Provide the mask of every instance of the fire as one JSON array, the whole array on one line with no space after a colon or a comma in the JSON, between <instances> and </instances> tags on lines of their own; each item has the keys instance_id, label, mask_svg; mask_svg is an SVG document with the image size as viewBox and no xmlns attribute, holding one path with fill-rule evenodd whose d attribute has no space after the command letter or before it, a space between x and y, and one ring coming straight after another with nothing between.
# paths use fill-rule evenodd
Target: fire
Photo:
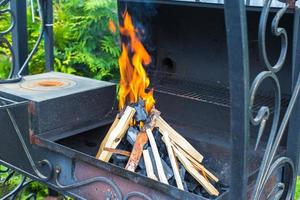
<instances>
[{"instance_id":1,"label":"fire","mask_svg":"<svg viewBox=\"0 0 300 200\"><path fill-rule=\"evenodd\" d=\"M153 90L147 91L150 84L150 81L144 68L151 63L151 57L145 48L140 40L137 35L137 31L133 24L131 16L126 11L124 14L124 19L123 26L120 27L120 31L121 35L128 38L128 44L122 43L122 51L121 55L119 59L120 75L119 102L119 109L123 109L126 104L131 103L137 103L140 97L145 103L145 107L147 112L151 110L155 103L153 95Z\"/></svg>"}]
</instances>

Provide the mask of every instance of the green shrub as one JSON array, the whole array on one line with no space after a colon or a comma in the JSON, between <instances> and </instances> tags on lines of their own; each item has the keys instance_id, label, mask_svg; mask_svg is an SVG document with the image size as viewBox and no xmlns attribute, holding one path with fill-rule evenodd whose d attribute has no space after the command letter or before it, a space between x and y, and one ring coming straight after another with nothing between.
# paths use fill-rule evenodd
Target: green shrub
<instances>
[{"instance_id":1,"label":"green shrub","mask_svg":"<svg viewBox=\"0 0 300 200\"><path fill-rule=\"evenodd\" d=\"M68 73L73 73L98 79L110 80L117 78L118 70L118 64L117 59L119 55L120 51L118 43L118 35L110 32L108 28L109 19L117 23L116 6L116 1L112 0L103 0L99 1L89 0L84 1L80 0L60 0L55 6L55 23L54 27L55 39L55 68L56 70Z\"/></svg>"},{"instance_id":2,"label":"green shrub","mask_svg":"<svg viewBox=\"0 0 300 200\"><path fill-rule=\"evenodd\" d=\"M55 45L54 52L55 58L54 67L56 71L90 77L95 79L110 80L118 78L118 63L117 59L120 53L118 33L112 33L109 31L108 24L111 19L117 25L117 8L116 1L112 0L103 0L99 1L91 0L60 0L54 2L54 41ZM34 55L29 65L30 73L35 74L44 72L45 66L44 45L43 41ZM36 18L36 22L32 23L30 8L28 8L27 23L28 21L28 32L29 42L28 40L29 51L31 50L39 34L40 25L38 15L38 13L35 14ZM6 78L10 68L8 64L9 59L4 58L5 51L7 54L7 48L0 47L0 78ZM1 19L0 31L9 24L9 18ZM8 38L11 42L11 37L9 34Z\"/></svg>"}]
</instances>

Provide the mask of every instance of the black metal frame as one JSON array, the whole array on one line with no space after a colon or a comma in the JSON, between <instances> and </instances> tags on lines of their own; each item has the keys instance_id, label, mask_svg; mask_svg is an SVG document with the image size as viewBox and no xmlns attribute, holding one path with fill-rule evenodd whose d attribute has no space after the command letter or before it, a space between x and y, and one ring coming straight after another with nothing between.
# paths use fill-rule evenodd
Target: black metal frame
<instances>
[{"instance_id":1,"label":"black metal frame","mask_svg":"<svg viewBox=\"0 0 300 200\"><path fill-rule=\"evenodd\" d=\"M11 17L11 26L6 30L2 30L0 33L0 40L7 45L10 50L12 57L12 61L11 72L7 80L0 81L0 83L9 83L21 81L22 75L28 73L28 64L34 54L37 50L40 43L43 37L45 45L46 65L45 67L46 71L53 71L53 61L54 57L53 42L53 14L52 1L48 0L37 0L38 6L39 15L41 22L40 34L32 50L28 55L27 16L27 8L26 1L8 0L0 0L0 6L9 6L5 9L0 11L0 15L2 14L9 13ZM13 44L11 45L8 41L5 36L11 33L12 37Z\"/></svg>"},{"instance_id":2,"label":"black metal frame","mask_svg":"<svg viewBox=\"0 0 300 200\"><path fill-rule=\"evenodd\" d=\"M259 199L268 180L273 172L281 168L285 167L284 174L285 178L272 189L271 194L277 199L291 199L295 185L296 179L296 169L298 169L299 155L297 148L300 144L298 118L299 120L299 90L300 85L299 62L299 9L295 9L294 43L293 72L293 87L292 96L286 112L281 122L280 119L280 104L281 98L280 83L277 77L276 73L280 71L286 59L288 40L285 29L278 26L280 20L291 4L287 4L277 12L272 22L272 33L274 36L281 37L281 51L279 59L275 65L271 65L267 57L265 41L268 16L270 11L270 5L273 0L266 0L262 11L258 36L259 40L259 49L262 65L266 67L266 71L259 73L252 84L251 89L249 89L249 68L246 19L245 7L243 1L237 0L227 0L225 3L225 11L228 43L230 75L231 113L232 154L232 170L234 174L231 181L231 188L230 197L233 199L238 196L242 199L246 199L247 191L246 192L247 178L246 176L248 168L247 159L247 153L249 146L247 142L249 139L249 121L254 126L259 126L259 130L256 147L259 145L266 123L269 119L270 113L270 109L266 106L262 106L255 117L251 110L255 100L257 90L263 83L266 79L270 79L274 85L275 93L275 113L273 117L271 133L270 133L266 150L251 199ZM274 159L275 155L288 124L291 119L290 128L288 134L288 151L286 156ZM240 49L240 52L232 49Z\"/></svg>"},{"instance_id":3,"label":"black metal frame","mask_svg":"<svg viewBox=\"0 0 300 200\"><path fill-rule=\"evenodd\" d=\"M266 0L262 12L259 27L259 51L262 65L267 69L258 74L253 83L250 83L249 74L249 59L246 16L246 8L244 4L244 0L226 0L224 5L228 48L230 90L232 147L231 170L232 172L230 190L230 199L246 199L247 197L249 132L250 125L259 127L259 130L256 147L260 144L261 137L264 133L264 129L267 121L272 120L272 128L270 133L266 150L251 199L259 199L268 179L274 171L280 168L284 168L284 179L274 187L271 194L277 198L291 199L295 186L296 176L299 160L299 154L300 136L299 132L300 128L299 122L300 118L300 102L299 98L300 88L300 38L299 34L300 22L300 9L294 7L294 38L288 38L284 28L279 27L279 21L284 14L295 1L288 1L285 7L279 9L273 20L271 29L274 36L281 37L282 46L280 55L277 64L271 65L267 57L265 41L268 17L272 0ZM13 56L13 71L10 78L19 74L22 65L27 65L26 60L29 61L31 56L27 57L26 13L26 3L15 0L2 0L0 5L11 3L11 8L0 11L0 14L8 12L12 14L12 23L10 28L4 32L0 32L0 40L10 46L4 36L12 31L13 37L13 46L10 48ZM12 115L9 110L9 106L5 105L2 109L5 108L12 122L36 176L39 180L46 181L50 179L53 172L56 181L54 187L60 190L80 187L95 182L104 182L115 188L115 194L122 200L118 187L107 179L102 177L98 177L69 185L67 186L60 184L59 179L61 168L57 167L54 171L51 162L42 159L41 164L46 164L49 168L49 174L45 176L38 169L31 157L30 152L25 144ZM288 39L293 39L293 87L292 96L286 112L282 120L280 119L281 97L280 83L276 75L281 69L286 59ZM53 70L53 13L51 0L40 1L43 14L43 22L41 32L45 40L46 68L47 72ZM275 93L275 99L274 114L272 119L270 119L270 108L267 106L262 106L256 114L252 113L251 109L254 104L256 93L259 88L267 79L272 81ZM275 154L281 140L285 131L289 125L287 148L287 153L283 157L275 158ZM133 196L139 196L145 199L152 199L140 193L129 193L124 199L129 199Z\"/></svg>"}]
</instances>

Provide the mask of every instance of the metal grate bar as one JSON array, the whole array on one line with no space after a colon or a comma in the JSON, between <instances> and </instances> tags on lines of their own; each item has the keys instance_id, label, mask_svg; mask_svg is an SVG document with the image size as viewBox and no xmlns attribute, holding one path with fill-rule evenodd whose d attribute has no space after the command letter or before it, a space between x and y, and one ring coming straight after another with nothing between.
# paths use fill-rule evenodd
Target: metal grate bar
<instances>
[{"instance_id":1,"label":"metal grate bar","mask_svg":"<svg viewBox=\"0 0 300 200\"><path fill-rule=\"evenodd\" d=\"M185 79L177 75L163 72L157 72L154 74L150 72L152 82L152 86L156 92L167 94L179 97L212 104L223 107L230 108L230 104L229 100L230 96L228 88L226 85L209 81L203 81L199 83L199 81L189 79ZM254 106L254 112L256 112L263 106L268 106L272 114L273 112L274 99L271 95L269 96L257 95L256 99L256 103ZM282 107L286 108L289 102L289 95L282 96L282 101L281 103Z\"/></svg>"}]
</instances>

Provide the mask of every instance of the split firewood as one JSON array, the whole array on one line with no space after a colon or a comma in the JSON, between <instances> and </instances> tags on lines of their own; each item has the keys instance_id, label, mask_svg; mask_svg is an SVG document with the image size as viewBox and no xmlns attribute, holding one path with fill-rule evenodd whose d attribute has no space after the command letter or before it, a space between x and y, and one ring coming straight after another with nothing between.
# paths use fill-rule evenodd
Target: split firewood
<instances>
[{"instance_id":1,"label":"split firewood","mask_svg":"<svg viewBox=\"0 0 300 200\"><path fill-rule=\"evenodd\" d=\"M110 128L108 132L105 136L104 139L103 139L97 154L96 157L97 158L99 158L101 154L104 150L105 144L106 144L111 133L118 123L120 119L119 118L119 114L117 114L113 123Z\"/></svg>"},{"instance_id":2,"label":"split firewood","mask_svg":"<svg viewBox=\"0 0 300 200\"><path fill-rule=\"evenodd\" d=\"M148 177L157 181L158 181L158 180L154 172L154 171L150 155L149 156L149 151L147 150L143 150L143 156L146 169L147 175Z\"/></svg>"},{"instance_id":3,"label":"split firewood","mask_svg":"<svg viewBox=\"0 0 300 200\"><path fill-rule=\"evenodd\" d=\"M112 148L116 148L121 141L124 136L126 132L135 113L135 109L129 106L127 106L121 118L111 132L112 133L109 133L107 137L108 137L106 143L104 140L105 144L104 147ZM103 161L108 162L111 157L112 153L107 151L102 151L98 157L97 158Z\"/></svg>"},{"instance_id":4,"label":"split firewood","mask_svg":"<svg viewBox=\"0 0 300 200\"><path fill-rule=\"evenodd\" d=\"M175 157L174 154L168 133L169 132L163 132L163 136L165 144L167 148L168 154L171 164L174 175L176 182L178 188L182 190L184 190L184 189L181 178L179 171L177 162Z\"/></svg>"},{"instance_id":5,"label":"split firewood","mask_svg":"<svg viewBox=\"0 0 300 200\"><path fill-rule=\"evenodd\" d=\"M105 147L104 146L104 151L106 151L110 152L114 154L117 154L125 156L130 157L131 153L128 151L127 151L116 149Z\"/></svg>"},{"instance_id":6,"label":"split firewood","mask_svg":"<svg viewBox=\"0 0 300 200\"><path fill-rule=\"evenodd\" d=\"M188 159L178 150L173 145L173 149L177 157L183 165L188 172L197 180L210 195L217 196L219 195L219 191L206 179L201 175Z\"/></svg>"},{"instance_id":7,"label":"split firewood","mask_svg":"<svg viewBox=\"0 0 300 200\"><path fill-rule=\"evenodd\" d=\"M125 168L126 169L134 172L138 165L142 154L144 145L148 142L148 137L146 133L145 133L147 128L148 129L152 130L154 128L156 120L159 117L160 113L159 111L153 108L150 113L149 117L150 121L148 123L144 124L140 133L138 134L132 150L131 155Z\"/></svg>"},{"instance_id":8,"label":"split firewood","mask_svg":"<svg viewBox=\"0 0 300 200\"><path fill-rule=\"evenodd\" d=\"M208 170L199 162L196 160L180 147L174 142L172 140L171 142L173 146L173 147L178 148L176 149L180 151L179 152L183 154L193 165L196 168L204 174L204 176L206 176L211 180L215 182L219 182L219 179L213 174Z\"/></svg>"},{"instance_id":9,"label":"split firewood","mask_svg":"<svg viewBox=\"0 0 300 200\"><path fill-rule=\"evenodd\" d=\"M153 134L151 130L149 129L146 130L146 131L150 144L152 148L153 153L155 161L158 174L159 179L162 183L169 184L165 174L164 171L160 156L158 150Z\"/></svg>"},{"instance_id":10,"label":"split firewood","mask_svg":"<svg viewBox=\"0 0 300 200\"><path fill-rule=\"evenodd\" d=\"M170 139L176 143L177 145L183 149L184 147L184 151L190 155L192 157L197 160L201 163L203 159L203 157L188 141L175 130L166 122L165 122L161 116L157 119L156 120L156 126L159 128L160 132L168 132L169 134Z\"/></svg>"},{"instance_id":11,"label":"split firewood","mask_svg":"<svg viewBox=\"0 0 300 200\"><path fill-rule=\"evenodd\" d=\"M140 132L137 136L130 156L126 166L125 169L126 169L133 172L135 171L139 163L140 159L141 158L144 146L148 141L148 138L146 133L144 132Z\"/></svg>"}]
</instances>

